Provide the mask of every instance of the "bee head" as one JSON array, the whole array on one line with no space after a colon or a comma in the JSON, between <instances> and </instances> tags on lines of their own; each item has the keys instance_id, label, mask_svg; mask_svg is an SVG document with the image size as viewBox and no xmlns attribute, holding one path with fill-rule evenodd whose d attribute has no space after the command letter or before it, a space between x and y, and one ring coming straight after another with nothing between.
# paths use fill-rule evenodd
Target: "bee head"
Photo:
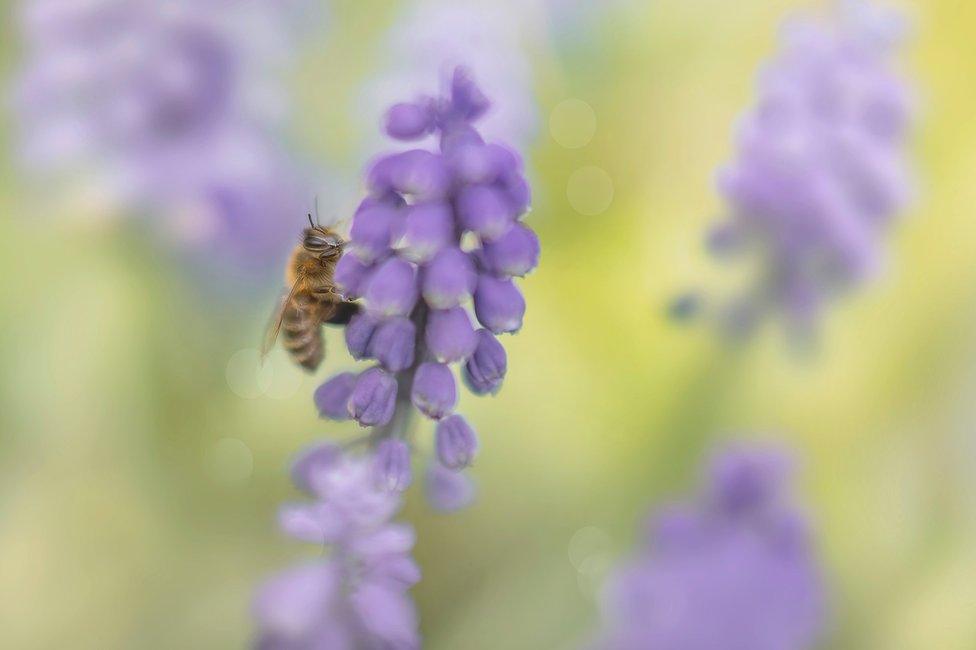
<instances>
[{"instance_id":1,"label":"bee head","mask_svg":"<svg viewBox=\"0 0 976 650\"><path fill-rule=\"evenodd\" d=\"M303 246L307 251L325 259L337 257L341 254L344 244L343 240L335 233L321 226L313 225L305 230L303 242Z\"/></svg>"}]
</instances>

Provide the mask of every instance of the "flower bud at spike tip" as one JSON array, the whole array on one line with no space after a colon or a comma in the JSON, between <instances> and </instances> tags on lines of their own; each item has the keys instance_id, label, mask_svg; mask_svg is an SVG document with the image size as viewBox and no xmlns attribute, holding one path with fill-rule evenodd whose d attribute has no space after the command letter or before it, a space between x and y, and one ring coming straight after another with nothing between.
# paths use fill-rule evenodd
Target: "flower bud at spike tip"
<instances>
[{"instance_id":1,"label":"flower bud at spike tip","mask_svg":"<svg viewBox=\"0 0 976 650\"><path fill-rule=\"evenodd\" d=\"M366 287L364 298L368 310L375 315L384 317L393 316L405 316L409 315L417 300L417 286L416 271L410 263L397 258L390 258L383 263L372 275Z\"/></svg>"},{"instance_id":2,"label":"flower bud at spike tip","mask_svg":"<svg viewBox=\"0 0 976 650\"><path fill-rule=\"evenodd\" d=\"M398 140L412 140L424 137L432 129L434 115L428 106L417 103L399 103L391 107L387 112L384 119L384 129L387 134Z\"/></svg>"},{"instance_id":3,"label":"flower bud at spike tip","mask_svg":"<svg viewBox=\"0 0 976 650\"><path fill-rule=\"evenodd\" d=\"M483 115L492 104L473 80L469 71L462 67L457 67L453 74L451 86L451 105L454 112L461 118L467 121L474 121Z\"/></svg>"},{"instance_id":4,"label":"flower bud at spike tip","mask_svg":"<svg viewBox=\"0 0 976 650\"><path fill-rule=\"evenodd\" d=\"M407 489L412 481L410 448L401 438L387 438L379 443L374 454L374 470L378 484L386 489L397 492L401 492Z\"/></svg>"},{"instance_id":5,"label":"flower bud at spike tip","mask_svg":"<svg viewBox=\"0 0 976 650\"><path fill-rule=\"evenodd\" d=\"M426 362L419 366L414 377L411 393L412 403L423 413L432 419L439 420L453 411L457 402L457 391L456 384L453 374L448 366L442 363Z\"/></svg>"},{"instance_id":6,"label":"flower bud at spike tip","mask_svg":"<svg viewBox=\"0 0 976 650\"><path fill-rule=\"evenodd\" d=\"M430 312L427 324L425 338L428 349L438 360L448 363L463 360L473 353L477 344L474 328L466 310L460 306L445 310L434 310Z\"/></svg>"},{"instance_id":7,"label":"flower bud at spike tip","mask_svg":"<svg viewBox=\"0 0 976 650\"><path fill-rule=\"evenodd\" d=\"M313 399L321 417L336 420L347 420L349 416L346 405L358 378L355 373L347 372L336 375L319 386L314 393Z\"/></svg>"},{"instance_id":8,"label":"flower bud at spike tip","mask_svg":"<svg viewBox=\"0 0 976 650\"><path fill-rule=\"evenodd\" d=\"M475 432L462 416L455 414L444 419L437 424L435 432L435 445L439 461L446 467L453 470L458 470L470 465L478 449L478 442Z\"/></svg>"},{"instance_id":9,"label":"flower bud at spike tip","mask_svg":"<svg viewBox=\"0 0 976 650\"><path fill-rule=\"evenodd\" d=\"M414 360L416 333L416 328L413 322L405 317L394 317L382 323L376 330L369 344L370 355L382 364L385 369L391 372L398 372L411 366Z\"/></svg>"},{"instance_id":10,"label":"flower bud at spike tip","mask_svg":"<svg viewBox=\"0 0 976 650\"><path fill-rule=\"evenodd\" d=\"M472 296L476 285L477 278L472 260L469 255L457 248L445 248L439 252L424 269L422 278L423 296L428 305L436 309L447 309L458 305Z\"/></svg>"},{"instance_id":11,"label":"flower bud at spike tip","mask_svg":"<svg viewBox=\"0 0 976 650\"><path fill-rule=\"evenodd\" d=\"M387 424L393 416L397 391L397 384L395 378L377 366L363 372L358 378L347 403L348 413L363 426L381 426Z\"/></svg>"},{"instance_id":12,"label":"flower bud at spike tip","mask_svg":"<svg viewBox=\"0 0 976 650\"><path fill-rule=\"evenodd\" d=\"M478 280L474 301L476 315L480 323L487 329L495 334L518 331L521 327L525 309L525 300L512 281L481 275Z\"/></svg>"},{"instance_id":13,"label":"flower bud at spike tip","mask_svg":"<svg viewBox=\"0 0 976 650\"><path fill-rule=\"evenodd\" d=\"M476 331L477 343L475 351L468 359L463 368L463 375L466 384L472 392L479 395L492 394L496 393L500 388L507 369L507 358L505 350L501 343L488 331L484 329Z\"/></svg>"}]
</instances>

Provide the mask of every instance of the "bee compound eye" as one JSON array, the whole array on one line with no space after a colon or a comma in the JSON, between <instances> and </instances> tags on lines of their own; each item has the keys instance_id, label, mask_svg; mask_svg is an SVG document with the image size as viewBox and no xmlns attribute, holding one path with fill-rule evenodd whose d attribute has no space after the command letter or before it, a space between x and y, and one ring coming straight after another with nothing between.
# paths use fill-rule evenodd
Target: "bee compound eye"
<instances>
[{"instance_id":1,"label":"bee compound eye","mask_svg":"<svg viewBox=\"0 0 976 650\"><path fill-rule=\"evenodd\" d=\"M304 246L307 248L317 250L324 249L329 245L327 240L317 235L307 235L304 241Z\"/></svg>"}]
</instances>

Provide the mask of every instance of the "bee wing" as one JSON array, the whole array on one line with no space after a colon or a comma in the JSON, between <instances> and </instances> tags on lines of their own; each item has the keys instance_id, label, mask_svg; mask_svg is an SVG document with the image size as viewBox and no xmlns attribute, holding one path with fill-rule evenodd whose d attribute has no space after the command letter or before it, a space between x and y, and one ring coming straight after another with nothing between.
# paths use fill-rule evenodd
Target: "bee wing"
<instances>
[{"instance_id":1,"label":"bee wing","mask_svg":"<svg viewBox=\"0 0 976 650\"><path fill-rule=\"evenodd\" d=\"M283 321L286 308L292 300L303 281L303 277L299 277L295 282L289 292L281 297L277 307L273 313L265 330L264 338L261 349L261 356L263 360L273 347L278 337Z\"/></svg>"}]
</instances>

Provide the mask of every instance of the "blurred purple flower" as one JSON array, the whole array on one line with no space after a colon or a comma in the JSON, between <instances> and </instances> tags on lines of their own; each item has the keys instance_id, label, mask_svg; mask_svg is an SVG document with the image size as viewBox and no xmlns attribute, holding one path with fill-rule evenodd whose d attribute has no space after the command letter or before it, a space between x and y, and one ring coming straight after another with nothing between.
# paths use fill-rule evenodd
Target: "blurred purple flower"
<instances>
[{"instance_id":1,"label":"blurred purple flower","mask_svg":"<svg viewBox=\"0 0 976 650\"><path fill-rule=\"evenodd\" d=\"M279 81L295 39L286 3L256 2L239 5L226 0L205 0L162 3L145 0L37 0L21 3L18 18L27 60L13 84L13 106L18 119L22 161L30 170L65 177L81 177L86 185L109 197L117 207L161 214L164 230L188 249L212 253L245 269L278 261L293 236L310 194L302 173L276 143L273 133L282 127L288 105Z\"/></svg>"},{"instance_id":2,"label":"blurred purple flower","mask_svg":"<svg viewBox=\"0 0 976 650\"><path fill-rule=\"evenodd\" d=\"M420 579L419 569L409 553L415 541L411 527L390 522L401 506L399 494L376 481L375 467L378 461L366 456L346 455L330 444L309 449L296 463L293 472L296 484L316 498L315 503L284 506L279 517L283 531L300 540L329 547L330 553L322 559L306 562L271 577L257 592L252 607L258 627L258 648L386 648L411 649L420 647L415 606L406 591Z\"/></svg>"},{"instance_id":3,"label":"blurred purple flower","mask_svg":"<svg viewBox=\"0 0 976 650\"><path fill-rule=\"evenodd\" d=\"M709 248L718 256L752 255L759 258L757 281L727 308L722 318L733 332L748 333L765 315L781 311L798 334L813 331L825 303L832 297L862 283L878 271L883 256L885 232L911 196L911 180L906 158L906 141L911 120L910 97L906 82L893 69L896 18L862 1L846 3L850 9L832 22L796 19L784 25L779 54L763 68L758 85L758 99L739 124L735 158L718 173L718 187L727 204L727 215L708 235Z\"/></svg>"},{"instance_id":4,"label":"blurred purple flower","mask_svg":"<svg viewBox=\"0 0 976 650\"><path fill-rule=\"evenodd\" d=\"M438 422L435 446L442 465L457 471L470 463L478 444L472 428L454 412L458 401L457 379L450 364L463 364L465 380L476 395L498 392L508 366L503 346L488 330L476 330L471 311L491 333L516 332L521 326L526 303L511 277L528 274L538 263L539 243L533 232L519 220L527 209L528 192L519 156L505 146L485 142L471 122L488 112L489 101L465 69L456 69L449 90L442 98L426 97L393 106L384 123L387 133L404 141L430 135L440 140L438 150L412 149L379 157L366 173L369 195L354 215L350 248L339 263L344 289L362 295L367 310L353 318L346 330L347 347L355 359L373 358L381 364L362 373L350 390L348 375L327 381L320 390L319 410L327 416L334 412L339 399L346 394L348 413L362 425L376 427L368 441L383 448L389 483L405 487L400 470L410 465L401 458L408 446L390 447L386 441L407 439L413 409ZM446 489L427 492L454 509L467 502L474 493L460 481L439 481ZM457 496L441 498L453 485Z\"/></svg>"},{"instance_id":5,"label":"blurred purple flower","mask_svg":"<svg viewBox=\"0 0 976 650\"><path fill-rule=\"evenodd\" d=\"M702 499L695 505L674 505L655 516L648 527L648 537L636 555L612 575L604 590L604 630L596 647L612 650L643 650L647 648L679 648L686 650L801 650L814 647L824 628L824 595L821 577L804 518L790 502L788 487L790 463L780 454L770 450L742 449L716 455Z\"/></svg>"},{"instance_id":6,"label":"blurred purple flower","mask_svg":"<svg viewBox=\"0 0 976 650\"><path fill-rule=\"evenodd\" d=\"M435 458L429 462L425 478L425 492L427 500L433 509L446 513L455 512L469 506L474 501L476 489L472 481L465 472L448 469L439 463Z\"/></svg>"}]
</instances>

